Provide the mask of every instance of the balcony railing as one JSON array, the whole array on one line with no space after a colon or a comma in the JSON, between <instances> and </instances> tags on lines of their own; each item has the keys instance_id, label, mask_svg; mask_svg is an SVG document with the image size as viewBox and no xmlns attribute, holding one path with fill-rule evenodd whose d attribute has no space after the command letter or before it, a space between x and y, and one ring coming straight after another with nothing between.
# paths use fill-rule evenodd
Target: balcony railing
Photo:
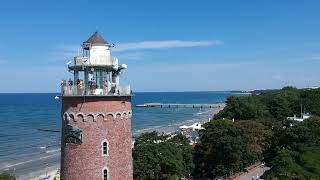
<instances>
[{"instance_id":1,"label":"balcony railing","mask_svg":"<svg viewBox=\"0 0 320 180\"><path fill-rule=\"evenodd\" d=\"M100 65L111 66L118 67L118 59L116 57L110 56L102 56L95 58L83 57L77 56L75 57L74 58L74 63L70 66L79 66L96 65Z\"/></svg>"},{"instance_id":2,"label":"balcony railing","mask_svg":"<svg viewBox=\"0 0 320 180\"><path fill-rule=\"evenodd\" d=\"M132 92L129 85L125 86L120 86L110 89L90 88L84 89L83 87L66 85L62 85L61 88L61 92L62 96L128 96L132 95Z\"/></svg>"}]
</instances>

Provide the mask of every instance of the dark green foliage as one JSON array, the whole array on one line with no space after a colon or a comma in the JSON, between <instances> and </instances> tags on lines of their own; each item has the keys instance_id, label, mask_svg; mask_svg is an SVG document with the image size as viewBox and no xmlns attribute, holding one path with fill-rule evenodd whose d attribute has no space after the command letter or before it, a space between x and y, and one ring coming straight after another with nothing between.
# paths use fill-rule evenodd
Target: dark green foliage
<instances>
[{"instance_id":1,"label":"dark green foliage","mask_svg":"<svg viewBox=\"0 0 320 180\"><path fill-rule=\"evenodd\" d=\"M320 89L305 89L299 90L292 87L286 87L280 90L263 91L256 95L237 97L230 97L227 101L227 107L214 118L217 119L226 118L230 119L243 120L241 121L236 121L235 125L246 139L241 141L247 144L245 152L248 156L241 155L241 161L249 163L263 157L268 164L273 167L266 176L269 179L320 179L320 157L319 153L320 147L320 118L315 116L320 116ZM303 107L303 111L310 112L313 116L313 118L300 122L288 120L286 117L300 114L301 110L301 104ZM253 120L261 124L248 123L247 119ZM263 135L259 138L257 138L260 131Z\"/></svg>"},{"instance_id":2,"label":"dark green foliage","mask_svg":"<svg viewBox=\"0 0 320 180\"><path fill-rule=\"evenodd\" d=\"M271 139L273 134L272 130L268 127L259 122L246 120L247 121L236 121L234 125L240 130L242 136L246 143L245 155L244 157L249 164L253 164L254 163L258 160L262 160L264 152L270 148L271 143Z\"/></svg>"},{"instance_id":3,"label":"dark green foliage","mask_svg":"<svg viewBox=\"0 0 320 180\"><path fill-rule=\"evenodd\" d=\"M200 140L198 144L195 148L194 157L194 162L195 166L194 175L195 179L207 178L211 179L217 177L231 174L243 170L245 167L262 158L262 154L265 148L269 147L270 142L271 132L267 127L260 123L251 121L246 121L233 123L231 120L216 120L205 124L205 130L200 131Z\"/></svg>"},{"instance_id":4,"label":"dark green foliage","mask_svg":"<svg viewBox=\"0 0 320 180\"><path fill-rule=\"evenodd\" d=\"M303 104L306 110L310 112L310 113L315 115L320 116L320 89L314 89L312 90L305 90L301 91L302 104Z\"/></svg>"},{"instance_id":5,"label":"dark green foliage","mask_svg":"<svg viewBox=\"0 0 320 180\"><path fill-rule=\"evenodd\" d=\"M220 119L224 118L240 120L245 120L252 119L256 120L261 119L271 119L279 121L285 120L287 116L299 115L301 111L301 104L304 108L303 109L310 113L314 115L320 115L320 89L307 89L299 90L295 88L291 87L286 87L280 90L275 90L268 92L264 92L258 95L245 96L235 97L231 97L227 99L227 105L225 109L215 116L215 119Z\"/></svg>"},{"instance_id":6,"label":"dark green foliage","mask_svg":"<svg viewBox=\"0 0 320 180\"><path fill-rule=\"evenodd\" d=\"M320 153L319 155L320 147L320 117L314 117L304 121L300 123L293 124L292 126L286 126L282 129L277 131L273 139L272 145L270 149L271 155L269 159L269 163L274 167L265 175L266 178L271 179L320 179Z\"/></svg>"},{"instance_id":7,"label":"dark green foliage","mask_svg":"<svg viewBox=\"0 0 320 180\"><path fill-rule=\"evenodd\" d=\"M320 89L305 89L301 90L291 87L286 87L281 90L262 91L257 94L249 96L233 97L228 98L227 105L224 110L214 117L215 120L209 122L204 125L205 129L199 132L199 142L195 147L193 154L193 162L192 164L191 148L188 141L184 136L180 135L170 138L166 135L159 135L154 132L145 134L136 139L135 146L133 150L134 168L134 179L178 179L182 177L190 177L190 173L193 171L193 179L213 179L217 177L226 176L242 170L253 163L262 160L266 161L272 168L264 177L268 179L320 179L320 117L320 93ZM301 122L287 120L287 116L299 115L301 110L301 104L307 112L311 113L314 117ZM235 122L228 120L235 118Z\"/></svg>"},{"instance_id":8,"label":"dark green foliage","mask_svg":"<svg viewBox=\"0 0 320 180\"><path fill-rule=\"evenodd\" d=\"M227 105L224 110L217 114L216 119L228 118L231 119L242 119L246 120L251 119L255 119L261 117L266 117L270 116L270 115L266 109L265 105L258 99L260 98L255 98L258 96L243 96L237 97L233 96L229 98L226 100Z\"/></svg>"},{"instance_id":9,"label":"dark green foliage","mask_svg":"<svg viewBox=\"0 0 320 180\"><path fill-rule=\"evenodd\" d=\"M133 151L134 179L178 179L182 177L189 177L191 173L193 165L192 162L192 156L191 147L187 138L180 134L173 137L166 135L159 135L155 132L143 134L135 140L135 145Z\"/></svg>"},{"instance_id":10,"label":"dark green foliage","mask_svg":"<svg viewBox=\"0 0 320 180\"><path fill-rule=\"evenodd\" d=\"M12 175L8 173L3 172L1 173L0 171L0 180L15 180L16 178Z\"/></svg>"},{"instance_id":11,"label":"dark green foliage","mask_svg":"<svg viewBox=\"0 0 320 180\"><path fill-rule=\"evenodd\" d=\"M313 117L295 125L291 127L288 127L278 131L274 142L276 144L281 148L292 149L298 149L300 145L320 145L320 119L317 117Z\"/></svg>"},{"instance_id":12,"label":"dark green foliage","mask_svg":"<svg viewBox=\"0 0 320 180\"><path fill-rule=\"evenodd\" d=\"M308 147L306 146L299 150L300 151L295 151L287 149L282 149L274 159L273 162L274 166L270 171L266 173L265 178L270 179L294 179L298 180L303 179L320 179L320 146L312 146Z\"/></svg>"}]
</instances>

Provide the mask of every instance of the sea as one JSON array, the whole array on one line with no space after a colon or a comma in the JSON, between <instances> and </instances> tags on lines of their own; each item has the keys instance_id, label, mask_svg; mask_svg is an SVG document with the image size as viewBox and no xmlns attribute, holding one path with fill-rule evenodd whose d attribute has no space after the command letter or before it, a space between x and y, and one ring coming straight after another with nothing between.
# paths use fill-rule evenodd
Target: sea
<instances>
[{"instance_id":1,"label":"sea","mask_svg":"<svg viewBox=\"0 0 320 180\"><path fill-rule=\"evenodd\" d=\"M39 169L43 166L50 166L59 163L60 157L60 132L39 131L39 129L45 129L60 130L61 124L60 114L61 110L61 100L54 97L59 93L35 93L33 94L0 94L0 170L7 170L17 174L27 173L37 166ZM132 131L133 137L145 132L155 131L162 132L168 132L176 130L178 126L198 122L202 122L208 120L212 115L213 109L189 108L138 108L134 105L148 103L206 103L211 104L225 102L228 97L235 95L237 96L242 94L225 91L217 92L144 92L134 93L132 100L133 115L132 118Z\"/></svg>"}]
</instances>

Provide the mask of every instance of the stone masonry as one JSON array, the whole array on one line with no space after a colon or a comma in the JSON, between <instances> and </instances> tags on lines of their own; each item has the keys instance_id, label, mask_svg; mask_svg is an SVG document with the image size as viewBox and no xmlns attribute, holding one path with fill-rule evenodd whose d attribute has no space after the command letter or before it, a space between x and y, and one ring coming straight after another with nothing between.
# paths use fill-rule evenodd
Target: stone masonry
<instances>
[{"instance_id":1,"label":"stone masonry","mask_svg":"<svg viewBox=\"0 0 320 180\"><path fill-rule=\"evenodd\" d=\"M103 180L104 176L104 170L107 169L108 173L108 180L133 180L133 175L131 141L131 118L132 114L131 107L131 96L66 96L62 98L62 126L61 149L61 179L66 180ZM65 138L66 128L67 124L82 130L82 144L66 143ZM103 156L102 145L104 141L108 141L108 154Z\"/></svg>"}]
</instances>

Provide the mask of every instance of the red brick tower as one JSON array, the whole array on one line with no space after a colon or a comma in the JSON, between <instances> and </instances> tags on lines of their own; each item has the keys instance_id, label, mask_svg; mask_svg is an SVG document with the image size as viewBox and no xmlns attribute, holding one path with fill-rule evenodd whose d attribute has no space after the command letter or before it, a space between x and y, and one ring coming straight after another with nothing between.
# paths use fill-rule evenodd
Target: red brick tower
<instances>
[{"instance_id":1,"label":"red brick tower","mask_svg":"<svg viewBox=\"0 0 320 180\"><path fill-rule=\"evenodd\" d=\"M69 71L73 73L74 79L65 80L61 82L62 92L62 126L61 149L61 178L64 180L110 180L129 180L133 179L131 144L131 118L132 114L131 107L131 91L129 86L119 86L119 76L123 70L127 68L126 64L118 65L118 59L111 56L110 48L114 46L108 43L96 32L86 41L82 45L84 55L75 57L73 62L68 63Z\"/></svg>"}]
</instances>

